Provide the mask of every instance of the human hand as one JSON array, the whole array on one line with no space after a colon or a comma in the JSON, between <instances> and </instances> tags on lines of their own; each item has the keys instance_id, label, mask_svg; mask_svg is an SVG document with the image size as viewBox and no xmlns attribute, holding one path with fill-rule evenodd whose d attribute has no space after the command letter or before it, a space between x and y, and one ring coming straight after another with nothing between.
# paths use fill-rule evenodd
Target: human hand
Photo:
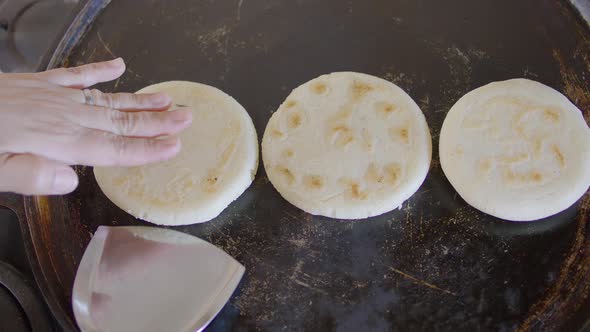
<instances>
[{"instance_id":1,"label":"human hand","mask_svg":"<svg viewBox=\"0 0 590 332\"><path fill-rule=\"evenodd\" d=\"M103 82L114 80L125 72L125 64L120 58L110 61L90 64L73 68L64 68L29 74L0 74L0 192L7 191L28 195L42 195L65 194L74 190L78 184L78 177L70 165L107 166L133 166L170 159L180 151L180 140L173 135L189 126L192 120L191 111L184 109L165 112L172 100L164 94L103 93L97 90L79 90Z\"/></svg>"}]
</instances>

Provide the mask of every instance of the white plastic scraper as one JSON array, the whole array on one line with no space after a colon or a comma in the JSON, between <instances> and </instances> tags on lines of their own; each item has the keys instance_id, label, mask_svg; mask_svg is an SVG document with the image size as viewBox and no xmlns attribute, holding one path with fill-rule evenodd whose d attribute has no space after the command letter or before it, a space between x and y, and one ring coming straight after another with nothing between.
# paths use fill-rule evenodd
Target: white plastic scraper
<instances>
[{"instance_id":1,"label":"white plastic scraper","mask_svg":"<svg viewBox=\"0 0 590 332\"><path fill-rule=\"evenodd\" d=\"M244 273L244 267L223 251L200 239L177 231L148 227L110 227L100 226L94 235L84 254L75 279L72 302L76 321L83 332L186 331L201 331L212 321L232 295Z\"/></svg>"}]
</instances>

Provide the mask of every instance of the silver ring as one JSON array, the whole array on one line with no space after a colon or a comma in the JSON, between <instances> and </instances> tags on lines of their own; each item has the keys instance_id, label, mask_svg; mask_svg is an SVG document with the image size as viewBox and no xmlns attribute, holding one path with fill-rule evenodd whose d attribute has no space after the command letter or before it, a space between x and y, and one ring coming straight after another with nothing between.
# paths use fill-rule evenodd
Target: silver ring
<instances>
[{"instance_id":1,"label":"silver ring","mask_svg":"<svg viewBox=\"0 0 590 332\"><path fill-rule=\"evenodd\" d=\"M85 104L92 106L96 105L95 104L94 98L92 93L91 91L87 89L83 89L82 91L85 99Z\"/></svg>"}]
</instances>

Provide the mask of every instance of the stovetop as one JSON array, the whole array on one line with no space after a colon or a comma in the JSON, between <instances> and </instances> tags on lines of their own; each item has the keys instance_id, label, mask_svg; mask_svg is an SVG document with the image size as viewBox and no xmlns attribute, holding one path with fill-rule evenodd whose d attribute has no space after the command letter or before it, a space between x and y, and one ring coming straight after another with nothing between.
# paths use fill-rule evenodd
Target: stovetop
<instances>
[{"instance_id":1,"label":"stovetop","mask_svg":"<svg viewBox=\"0 0 590 332\"><path fill-rule=\"evenodd\" d=\"M42 58L51 48L71 19L71 15L81 0L0 0L0 72L33 72L38 68ZM59 331L48 310L37 288L26 256L18 222L15 215L11 211L0 208L0 331ZM578 8L585 19L590 21L590 0L569 0Z\"/></svg>"},{"instance_id":2,"label":"stovetop","mask_svg":"<svg viewBox=\"0 0 590 332\"><path fill-rule=\"evenodd\" d=\"M79 0L0 0L0 72L33 72L37 70L43 56L50 51L55 41L69 23ZM37 287L26 255L18 221L14 213L0 207L0 331L18 332L23 331L61 331L54 321Z\"/></svg>"},{"instance_id":3,"label":"stovetop","mask_svg":"<svg viewBox=\"0 0 590 332\"><path fill-rule=\"evenodd\" d=\"M40 292L36 286L25 251L18 221L14 213L6 209L0 208L0 331L18 332L23 331L60 331L52 318Z\"/></svg>"},{"instance_id":4,"label":"stovetop","mask_svg":"<svg viewBox=\"0 0 590 332\"><path fill-rule=\"evenodd\" d=\"M78 4L79 0L0 0L0 72L31 72L36 71L44 54L49 51L56 39L71 20L71 14Z\"/></svg>"}]
</instances>

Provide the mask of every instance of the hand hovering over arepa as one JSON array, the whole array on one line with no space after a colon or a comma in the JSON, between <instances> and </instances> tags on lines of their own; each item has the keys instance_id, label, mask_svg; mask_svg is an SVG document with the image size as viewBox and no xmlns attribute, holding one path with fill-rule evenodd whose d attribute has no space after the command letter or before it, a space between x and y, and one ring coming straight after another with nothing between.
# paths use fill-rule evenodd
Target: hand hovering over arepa
<instances>
[{"instance_id":1,"label":"hand hovering over arepa","mask_svg":"<svg viewBox=\"0 0 590 332\"><path fill-rule=\"evenodd\" d=\"M54 195L67 194L78 186L78 177L70 165L105 166L134 166L170 159L179 152L181 143L175 135L190 125L192 119L190 110L181 109L164 112L170 105L171 99L163 94L141 94L121 93L109 94L86 89L98 83L111 81L121 76L126 69L122 58L110 61L90 64L72 68L64 68L29 74L0 74L0 192L13 192L28 195Z\"/></svg>"}]
</instances>

